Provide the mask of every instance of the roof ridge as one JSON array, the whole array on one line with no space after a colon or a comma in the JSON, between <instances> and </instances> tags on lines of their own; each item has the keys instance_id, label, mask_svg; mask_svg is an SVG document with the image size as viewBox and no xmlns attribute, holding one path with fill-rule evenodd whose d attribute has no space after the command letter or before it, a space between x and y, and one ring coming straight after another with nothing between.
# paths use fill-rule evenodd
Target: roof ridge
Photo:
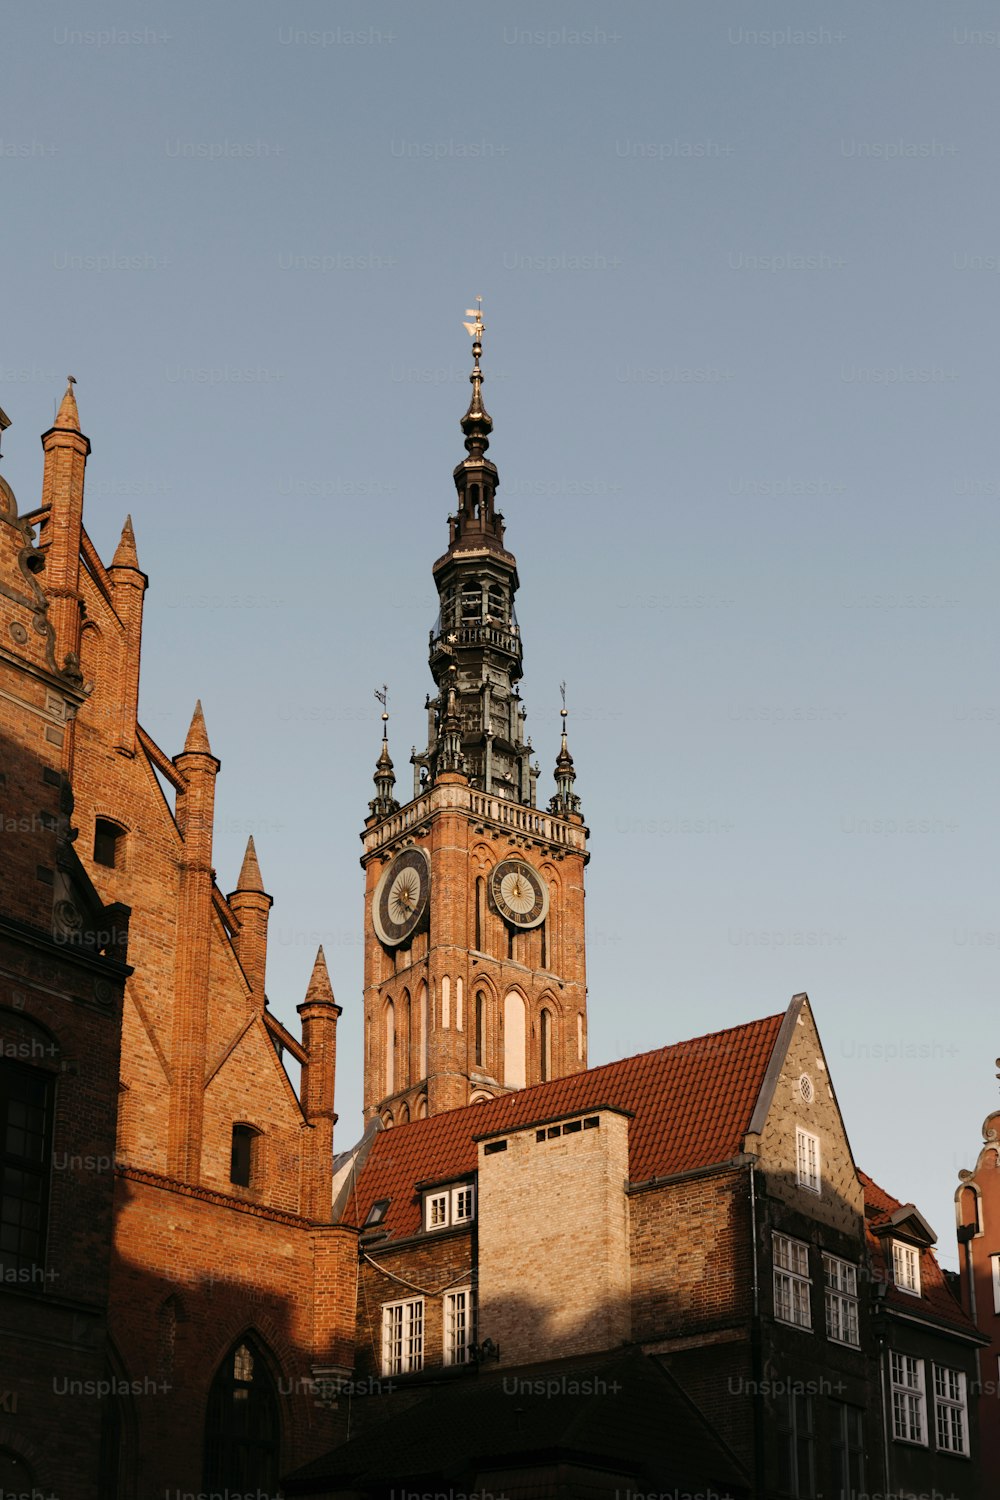
<instances>
[{"instance_id":1,"label":"roof ridge","mask_svg":"<svg viewBox=\"0 0 1000 1500\"><path fill-rule=\"evenodd\" d=\"M472 1110L482 1110L500 1101L515 1097L522 1099L538 1091L556 1089L559 1085L594 1077L606 1070L628 1063L637 1063L643 1059L656 1057L688 1047L750 1030L768 1023L781 1022L786 1014L782 1011L707 1033L604 1062L576 1073L571 1073L496 1095L487 1100L456 1106L452 1109L441 1111L423 1120L412 1120L394 1129L425 1125Z\"/></svg>"}]
</instances>

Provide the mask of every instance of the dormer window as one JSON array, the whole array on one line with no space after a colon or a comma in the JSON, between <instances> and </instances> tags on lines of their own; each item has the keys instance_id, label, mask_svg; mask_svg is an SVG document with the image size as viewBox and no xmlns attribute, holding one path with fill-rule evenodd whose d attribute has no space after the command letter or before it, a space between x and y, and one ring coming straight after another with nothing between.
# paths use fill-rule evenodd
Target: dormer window
<instances>
[{"instance_id":1,"label":"dormer window","mask_svg":"<svg viewBox=\"0 0 1000 1500\"><path fill-rule=\"evenodd\" d=\"M919 1251L915 1247L894 1239L892 1246L893 1279L896 1286L901 1290L915 1296L921 1296Z\"/></svg>"},{"instance_id":2,"label":"dormer window","mask_svg":"<svg viewBox=\"0 0 1000 1500\"><path fill-rule=\"evenodd\" d=\"M365 1219L363 1227L368 1228L377 1227L383 1223L391 1200L383 1199L375 1201L371 1206Z\"/></svg>"},{"instance_id":3,"label":"dormer window","mask_svg":"<svg viewBox=\"0 0 1000 1500\"><path fill-rule=\"evenodd\" d=\"M430 1190L424 1194L424 1227L427 1232L432 1232L472 1222L475 1217L475 1187L471 1183L459 1186Z\"/></svg>"}]
</instances>

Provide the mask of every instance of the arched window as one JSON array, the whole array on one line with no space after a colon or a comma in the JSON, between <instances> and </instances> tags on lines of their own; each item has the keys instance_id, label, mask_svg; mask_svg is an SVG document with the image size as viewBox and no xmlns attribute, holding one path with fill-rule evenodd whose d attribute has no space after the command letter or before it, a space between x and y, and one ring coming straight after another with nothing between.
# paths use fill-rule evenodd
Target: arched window
<instances>
[{"instance_id":1,"label":"arched window","mask_svg":"<svg viewBox=\"0 0 1000 1500\"><path fill-rule=\"evenodd\" d=\"M441 1026L446 1029L451 1026L450 1012L451 981L449 976L445 975L441 981Z\"/></svg>"},{"instance_id":2,"label":"arched window","mask_svg":"<svg viewBox=\"0 0 1000 1500\"><path fill-rule=\"evenodd\" d=\"M259 1149L258 1141L259 1133L254 1127L243 1124L235 1124L232 1129L230 1173L230 1182L238 1186L249 1187L258 1185L260 1172Z\"/></svg>"},{"instance_id":3,"label":"arched window","mask_svg":"<svg viewBox=\"0 0 1000 1500\"><path fill-rule=\"evenodd\" d=\"M504 1002L504 1070L503 1081L509 1087L524 1088L526 1081L525 1015L524 1002L519 994L511 992L506 995Z\"/></svg>"},{"instance_id":4,"label":"arched window","mask_svg":"<svg viewBox=\"0 0 1000 1500\"><path fill-rule=\"evenodd\" d=\"M428 997L427 986L425 982L421 982L418 998L419 1030L419 1076L422 1080L427 1077L428 1069Z\"/></svg>"},{"instance_id":5,"label":"arched window","mask_svg":"<svg viewBox=\"0 0 1000 1500\"><path fill-rule=\"evenodd\" d=\"M94 851L93 856L95 863L111 868L120 867L123 860L125 830L117 824L103 818L97 818L95 822Z\"/></svg>"},{"instance_id":6,"label":"arched window","mask_svg":"<svg viewBox=\"0 0 1000 1500\"><path fill-rule=\"evenodd\" d=\"M485 896L485 880L481 877L477 877L475 884L475 949L480 952L484 952L483 943Z\"/></svg>"},{"instance_id":7,"label":"arched window","mask_svg":"<svg viewBox=\"0 0 1000 1500\"><path fill-rule=\"evenodd\" d=\"M462 1031L464 1027L464 985L462 976L457 976L456 983L455 1026L458 1031Z\"/></svg>"},{"instance_id":8,"label":"arched window","mask_svg":"<svg viewBox=\"0 0 1000 1500\"><path fill-rule=\"evenodd\" d=\"M540 1053L541 1081L549 1081L552 1075L551 1070L551 1012L544 1007L540 1014Z\"/></svg>"},{"instance_id":9,"label":"arched window","mask_svg":"<svg viewBox=\"0 0 1000 1500\"><path fill-rule=\"evenodd\" d=\"M205 1465L205 1485L208 1490L228 1491L263 1490L267 1495L275 1492L279 1475L280 1424L276 1390L259 1349L254 1340L248 1337L239 1342L225 1358L210 1390L206 1426Z\"/></svg>"},{"instance_id":10,"label":"arched window","mask_svg":"<svg viewBox=\"0 0 1000 1500\"><path fill-rule=\"evenodd\" d=\"M484 992L480 990L476 993L475 1008L475 1063L477 1067L483 1067L485 1052L486 1000Z\"/></svg>"},{"instance_id":11,"label":"arched window","mask_svg":"<svg viewBox=\"0 0 1000 1500\"><path fill-rule=\"evenodd\" d=\"M396 1029L397 1035L400 1041L396 1087L400 1089L408 1087L413 1080L412 1075L412 1063L413 1059L411 999L409 990L404 988L400 997Z\"/></svg>"},{"instance_id":12,"label":"arched window","mask_svg":"<svg viewBox=\"0 0 1000 1500\"><path fill-rule=\"evenodd\" d=\"M385 1092L387 1096L392 1094L395 1089L395 1019L393 1002L390 1000L386 1005L385 1016Z\"/></svg>"}]
</instances>

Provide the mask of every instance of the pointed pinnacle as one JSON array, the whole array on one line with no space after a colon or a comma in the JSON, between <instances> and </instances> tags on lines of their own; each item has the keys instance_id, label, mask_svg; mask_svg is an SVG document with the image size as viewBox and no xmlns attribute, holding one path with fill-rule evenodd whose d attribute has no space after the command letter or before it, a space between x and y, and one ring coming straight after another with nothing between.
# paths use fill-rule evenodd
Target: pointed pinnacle
<instances>
[{"instance_id":1,"label":"pointed pinnacle","mask_svg":"<svg viewBox=\"0 0 1000 1500\"><path fill-rule=\"evenodd\" d=\"M138 569L138 560L134 533L131 515L127 515L119 542L112 561L112 567L126 567Z\"/></svg>"},{"instance_id":2,"label":"pointed pinnacle","mask_svg":"<svg viewBox=\"0 0 1000 1500\"><path fill-rule=\"evenodd\" d=\"M251 891L266 894L256 854L253 838L252 834L248 839L246 850L236 888L237 892L244 892Z\"/></svg>"},{"instance_id":3,"label":"pointed pinnacle","mask_svg":"<svg viewBox=\"0 0 1000 1500\"><path fill-rule=\"evenodd\" d=\"M71 376L57 415L53 425L56 429L80 431L79 415L73 388L75 381Z\"/></svg>"},{"instance_id":4,"label":"pointed pinnacle","mask_svg":"<svg viewBox=\"0 0 1000 1500\"><path fill-rule=\"evenodd\" d=\"M322 945L318 949L312 973L306 993L306 1003L317 1001L325 1001L334 1002L334 996Z\"/></svg>"},{"instance_id":5,"label":"pointed pinnacle","mask_svg":"<svg viewBox=\"0 0 1000 1500\"><path fill-rule=\"evenodd\" d=\"M200 698L196 704L184 746L184 753L203 753L211 755L211 749L208 737Z\"/></svg>"}]
</instances>

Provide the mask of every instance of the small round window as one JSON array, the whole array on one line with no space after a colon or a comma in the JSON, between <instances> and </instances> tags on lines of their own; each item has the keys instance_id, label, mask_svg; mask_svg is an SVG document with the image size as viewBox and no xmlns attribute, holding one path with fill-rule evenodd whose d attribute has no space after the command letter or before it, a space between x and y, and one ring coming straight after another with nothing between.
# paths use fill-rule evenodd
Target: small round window
<instances>
[{"instance_id":1,"label":"small round window","mask_svg":"<svg viewBox=\"0 0 1000 1500\"><path fill-rule=\"evenodd\" d=\"M808 1104L812 1102L814 1098L814 1087L812 1079L809 1075L804 1073L800 1077L798 1085L800 1095L803 1101Z\"/></svg>"}]
</instances>

